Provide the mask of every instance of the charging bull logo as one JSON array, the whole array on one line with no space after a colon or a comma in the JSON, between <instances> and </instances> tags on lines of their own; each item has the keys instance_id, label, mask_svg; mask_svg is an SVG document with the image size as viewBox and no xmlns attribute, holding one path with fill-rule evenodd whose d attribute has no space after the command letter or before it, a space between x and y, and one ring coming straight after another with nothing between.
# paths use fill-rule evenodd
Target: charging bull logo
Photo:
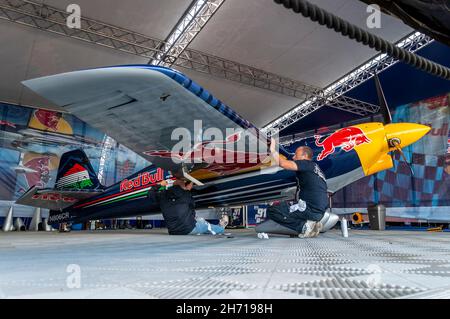
<instances>
[{"instance_id":1,"label":"charging bull logo","mask_svg":"<svg viewBox=\"0 0 450 319\"><path fill-rule=\"evenodd\" d=\"M48 131L56 133L66 134L69 135L73 135L73 131L72 127L69 122L65 121L63 114L59 112L46 110L42 109L38 109L34 111L34 112L28 124L29 128L30 128L42 131Z\"/></svg>"},{"instance_id":2,"label":"charging bull logo","mask_svg":"<svg viewBox=\"0 0 450 319\"><path fill-rule=\"evenodd\" d=\"M30 152L25 154L24 155L23 162L23 166L31 170L25 173L25 177L28 187L35 186L41 188L45 188L51 177L50 174L52 170L56 169L59 161L58 157L54 155L39 154L37 153Z\"/></svg>"},{"instance_id":3,"label":"charging bull logo","mask_svg":"<svg viewBox=\"0 0 450 319\"><path fill-rule=\"evenodd\" d=\"M36 186L42 189L49 182L50 176L50 171L49 167L50 163L50 157L37 157L30 160L24 164L24 166L31 169L36 172L26 173L25 176L29 187Z\"/></svg>"},{"instance_id":4,"label":"charging bull logo","mask_svg":"<svg viewBox=\"0 0 450 319\"><path fill-rule=\"evenodd\" d=\"M240 132L227 136L224 140L205 141L195 144L188 152L176 152L164 150L160 151L148 151L143 153L149 156L165 158L170 158L179 162L190 163L202 163L207 165L203 169L222 175L229 174L243 170L253 168L267 160L269 156L268 152L249 152L245 150L235 150L234 147L227 148L227 145L235 144L241 140L242 137Z\"/></svg>"},{"instance_id":5,"label":"charging bull logo","mask_svg":"<svg viewBox=\"0 0 450 319\"><path fill-rule=\"evenodd\" d=\"M316 135L315 137L316 141L315 142L316 146L323 148L322 152L318 155L317 160L320 161L324 159L335 152L335 149L339 147L346 152L353 150L356 146L367 143L370 143L371 141L364 133L360 128L354 127L347 127L349 128L344 128L337 131L327 137L321 142L321 136Z\"/></svg>"},{"instance_id":6,"label":"charging bull logo","mask_svg":"<svg viewBox=\"0 0 450 319\"><path fill-rule=\"evenodd\" d=\"M58 124L62 116L62 114L58 112L51 111L40 109L34 112L34 114L37 120L44 126L54 131L58 131Z\"/></svg>"}]
</instances>

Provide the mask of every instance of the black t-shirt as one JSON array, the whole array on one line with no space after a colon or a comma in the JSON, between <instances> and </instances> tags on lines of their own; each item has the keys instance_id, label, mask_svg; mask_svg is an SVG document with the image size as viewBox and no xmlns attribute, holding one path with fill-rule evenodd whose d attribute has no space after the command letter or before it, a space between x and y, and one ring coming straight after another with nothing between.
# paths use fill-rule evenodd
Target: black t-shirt
<instances>
[{"instance_id":1,"label":"black t-shirt","mask_svg":"<svg viewBox=\"0 0 450 319\"><path fill-rule=\"evenodd\" d=\"M327 185L325 176L318 165L315 162L306 160L299 160L295 161L298 167L297 173L296 171L298 192L298 199L301 199L306 202L307 206L311 211L319 213L324 213L328 206Z\"/></svg>"},{"instance_id":2,"label":"black t-shirt","mask_svg":"<svg viewBox=\"0 0 450 319\"><path fill-rule=\"evenodd\" d=\"M178 186L174 186L160 193L159 196L160 207L170 235L187 235L194 229L196 224L195 213L195 203L190 191L187 191Z\"/></svg>"}]
</instances>

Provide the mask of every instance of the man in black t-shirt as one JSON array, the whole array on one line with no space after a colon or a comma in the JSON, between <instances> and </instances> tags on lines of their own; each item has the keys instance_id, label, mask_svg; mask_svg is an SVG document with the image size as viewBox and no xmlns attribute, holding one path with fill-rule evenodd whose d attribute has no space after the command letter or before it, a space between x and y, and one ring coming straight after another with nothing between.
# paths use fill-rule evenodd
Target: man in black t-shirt
<instances>
[{"instance_id":1,"label":"man in black t-shirt","mask_svg":"<svg viewBox=\"0 0 450 319\"><path fill-rule=\"evenodd\" d=\"M270 207L267 212L269 218L280 224L296 231L300 233L299 237L317 237L322 229L323 225L319 222L323 217L328 206L328 200L326 178L318 165L312 161L313 155L312 149L306 146L298 147L292 160L288 160L281 157L275 149L275 143L272 139L271 150L272 155L278 165L282 168L296 172L297 184L296 201L296 205L288 206L285 202L280 205Z\"/></svg>"},{"instance_id":2,"label":"man in black t-shirt","mask_svg":"<svg viewBox=\"0 0 450 319\"><path fill-rule=\"evenodd\" d=\"M174 184L174 186L166 190L159 193L159 199L160 207L170 235L185 235L190 233L195 228L196 222L195 204L189 189L187 189L183 181Z\"/></svg>"}]
</instances>

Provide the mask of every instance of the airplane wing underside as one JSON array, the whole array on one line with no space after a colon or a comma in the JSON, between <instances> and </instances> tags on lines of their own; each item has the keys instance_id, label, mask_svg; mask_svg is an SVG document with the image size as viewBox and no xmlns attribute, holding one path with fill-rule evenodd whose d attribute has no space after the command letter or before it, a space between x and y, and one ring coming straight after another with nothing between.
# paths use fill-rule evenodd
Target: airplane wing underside
<instances>
[{"instance_id":1,"label":"airplane wing underside","mask_svg":"<svg viewBox=\"0 0 450 319\"><path fill-rule=\"evenodd\" d=\"M145 65L102 68L66 73L24 81L23 84L40 95L53 102L142 156L158 166L180 175L182 164L174 164L171 157L173 148L179 141L179 136L186 132L195 135L197 131L201 133L211 128L219 128L222 138L213 137L211 141L232 142L237 142L236 138L230 137L230 128L236 131L251 130L258 133L250 135L250 139L265 139L265 135L260 136L255 127L183 74L171 69ZM193 177L202 180L251 171L270 165L270 161L260 156L257 162L250 164L220 164L200 163L183 165ZM198 136L190 136L192 146L198 142ZM248 152L239 154L235 152L232 156L248 156ZM221 147L213 143L211 147L216 149ZM186 160L186 153L176 153L181 158L184 154ZM247 139L247 146L251 140Z\"/></svg>"}]
</instances>

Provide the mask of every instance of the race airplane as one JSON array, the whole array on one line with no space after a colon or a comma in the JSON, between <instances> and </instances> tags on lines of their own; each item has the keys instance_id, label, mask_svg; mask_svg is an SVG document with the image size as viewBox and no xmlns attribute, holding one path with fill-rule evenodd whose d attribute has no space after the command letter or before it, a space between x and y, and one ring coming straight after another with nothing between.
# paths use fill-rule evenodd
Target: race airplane
<instances>
[{"instance_id":1,"label":"race airplane","mask_svg":"<svg viewBox=\"0 0 450 319\"><path fill-rule=\"evenodd\" d=\"M169 68L147 65L126 65L71 72L24 81L24 85L142 156L153 164L120 182L110 186L101 185L87 157L81 149L63 154L60 161L55 188L47 189L32 187L16 203L50 209L49 224L67 222L78 223L90 220L135 216L159 213L159 205L148 197L149 190L156 188L168 181L178 178L190 180L196 184L193 193L197 209L264 202L285 198L291 198L296 186L295 172L284 170L274 165L267 151L243 151L228 147L244 142L247 147L259 140L267 146L267 136L181 72ZM387 124L375 122L356 125L325 134L304 139L303 143L313 148L315 160L326 175L329 193L333 193L361 178L393 167L392 153L412 144L428 133L430 127L412 123L390 123L388 113ZM178 128L184 128L190 134L191 149L176 150L177 140L172 140L172 133ZM202 133L206 133L208 129L213 129L216 133L203 140L195 134L197 122L201 119ZM288 159L293 156L280 147L280 154Z\"/></svg>"}]
</instances>

